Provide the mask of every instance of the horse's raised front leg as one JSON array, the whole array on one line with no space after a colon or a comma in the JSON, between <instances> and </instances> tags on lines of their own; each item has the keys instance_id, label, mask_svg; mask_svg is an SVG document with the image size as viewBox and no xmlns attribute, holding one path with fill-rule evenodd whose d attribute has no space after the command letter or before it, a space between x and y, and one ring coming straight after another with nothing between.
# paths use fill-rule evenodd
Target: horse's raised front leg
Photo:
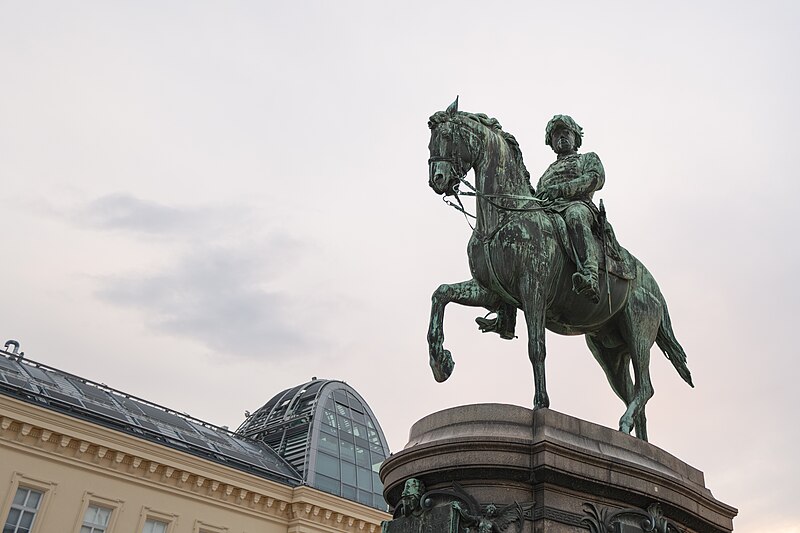
<instances>
[{"instance_id":1,"label":"horse's raised front leg","mask_svg":"<svg viewBox=\"0 0 800 533\"><path fill-rule=\"evenodd\" d=\"M468 306L494 308L498 303L500 298L479 286L475 279L453 284L443 284L432 294L432 305L428 336L430 363L436 382L444 382L452 372L454 365L450 352L443 347L444 339L443 326L445 306L451 302Z\"/></svg>"}]
</instances>

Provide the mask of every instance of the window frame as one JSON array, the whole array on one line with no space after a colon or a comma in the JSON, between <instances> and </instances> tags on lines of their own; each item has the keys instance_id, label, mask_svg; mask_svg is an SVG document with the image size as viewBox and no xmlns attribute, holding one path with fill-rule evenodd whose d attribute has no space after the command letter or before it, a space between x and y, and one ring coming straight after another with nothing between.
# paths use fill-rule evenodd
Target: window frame
<instances>
[{"instance_id":1,"label":"window frame","mask_svg":"<svg viewBox=\"0 0 800 533\"><path fill-rule=\"evenodd\" d=\"M81 506L77 515L73 529L73 533L80 533L83 524L86 511L90 505L94 504L98 507L108 508L112 510L106 530L106 533L110 533L114 531L116 521L124 505L124 500L107 498L99 495L90 491L85 491L81 501Z\"/></svg>"},{"instance_id":2,"label":"window frame","mask_svg":"<svg viewBox=\"0 0 800 533\"><path fill-rule=\"evenodd\" d=\"M180 515L155 510L147 506L143 506L140 514L140 518L137 526L136 533L143 533L145 522L149 519L166 523L167 527L165 533L173 533L174 529Z\"/></svg>"},{"instance_id":3,"label":"window frame","mask_svg":"<svg viewBox=\"0 0 800 533\"><path fill-rule=\"evenodd\" d=\"M201 520L196 519L193 526L192 533L228 533L229 528L224 526L215 526Z\"/></svg>"},{"instance_id":4,"label":"window frame","mask_svg":"<svg viewBox=\"0 0 800 533\"><path fill-rule=\"evenodd\" d=\"M37 491L42 493L40 503L34 516L30 533L39 533L52 495L56 491L57 483L32 477L20 472L15 471L12 474L8 492L0 512L0 517L3 527L8 518L14 498L17 492L20 487Z\"/></svg>"}]
</instances>

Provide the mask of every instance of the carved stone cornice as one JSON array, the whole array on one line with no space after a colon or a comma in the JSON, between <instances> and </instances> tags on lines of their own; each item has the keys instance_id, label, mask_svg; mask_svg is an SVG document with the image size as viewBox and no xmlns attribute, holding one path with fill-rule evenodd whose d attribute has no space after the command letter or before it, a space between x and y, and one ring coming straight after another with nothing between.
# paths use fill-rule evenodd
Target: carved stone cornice
<instances>
[{"instance_id":1,"label":"carved stone cornice","mask_svg":"<svg viewBox=\"0 0 800 533\"><path fill-rule=\"evenodd\" d=\"M334 524L338 525L340 529L344 528L367 533L375 533L381 526L374 523L370 523L360 518L349 516L305 502L298 502L292 504L291 508L292 522L309 522L326 525L330 526Z\"/></svg>"}]
</instances>

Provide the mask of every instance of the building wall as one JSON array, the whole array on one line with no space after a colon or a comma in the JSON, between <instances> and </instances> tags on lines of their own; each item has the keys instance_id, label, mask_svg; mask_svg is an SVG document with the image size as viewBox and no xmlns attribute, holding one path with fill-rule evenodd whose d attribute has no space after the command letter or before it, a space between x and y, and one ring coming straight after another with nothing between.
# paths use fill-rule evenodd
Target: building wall
<instances>
[{"instance_id":1,"label":"building wall","mask_svg":"<svg viewBox=\"0 0 800 533\"><path fill-rule=\"evenodd\" d=\"M240 471L12 398L0 396L0 516L4 524L18 484L43 491L45 496L37 515L32 533L79 533L85 509L93 503L113 510L108 532L141 532L147 517L170 523L166 533L295 533L330 532L377 533L388 514L305 486L291 487Z\"/></svg>"}]
</instances>

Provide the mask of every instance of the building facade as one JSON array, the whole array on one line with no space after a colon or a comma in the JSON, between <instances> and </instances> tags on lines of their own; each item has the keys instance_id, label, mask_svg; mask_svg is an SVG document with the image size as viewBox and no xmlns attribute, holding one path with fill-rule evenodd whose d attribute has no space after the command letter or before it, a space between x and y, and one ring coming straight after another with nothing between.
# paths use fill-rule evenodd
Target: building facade
<instances>
[{"instance_id":1,"label":"building facade","mask_svg":"<svg viewBox=\"0 0 800 533\"><path fill-rule=\"evenodd\" d=\"M11 352L0 351L0 519L4 520L2 533L107 533L122 532L163 533L280 533L329 532L376 533L388 515L376 507L371 480L369 505L336 494L332 483L323 491L310 485L304 472L316 472L319 461L310 455L304 458L305 469L297 469L276 450L246 432L260 419L253 415L234 433L41 364L23 360ZM322 380L308 389L319 391L313 411L324 415L329 394L336 410L335 391L363 402L356 392L342 383ZM352 432L342 426L342 440L357 444ZM310 440L314 431L308 431L307 451L320 448ZM350 485L341 478L341 468L338 488ZM381 452L387 449L380 431ZM354 488L359 488L357 469ZM308 428L316 428L312 419Z\"/></svg>"}]
</instances>

